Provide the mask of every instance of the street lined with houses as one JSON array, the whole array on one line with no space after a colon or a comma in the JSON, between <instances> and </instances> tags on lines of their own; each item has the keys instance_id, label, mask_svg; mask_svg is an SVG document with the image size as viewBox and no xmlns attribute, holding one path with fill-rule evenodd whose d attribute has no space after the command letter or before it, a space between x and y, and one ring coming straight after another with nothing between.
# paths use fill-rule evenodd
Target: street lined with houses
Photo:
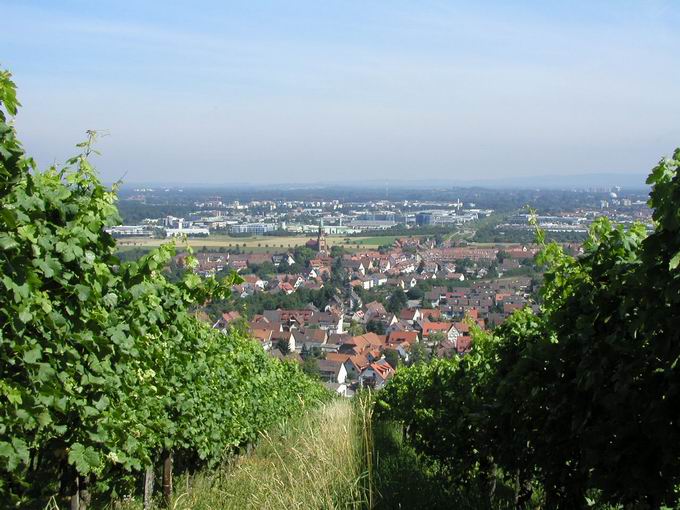
<instances>
[{"instance_id":1,"label":"street lined with houses","mask_svg":"<svg viewBox=\"0 0 680 510\"><path fill-rule=\"evenodd\" d=\"M533 295L540 274L534 270L534 258L538 250L536 246L457 246L445 241L438 243L433 239L405 237L396 239L391 247L378 250L367 249L350 252L329 244L323 229L319 228L315 238L308 238L304 247L272 254L200 252L196 254L199 274L213 275L228 271L237 271L243 281L232 288L235 297L228 310L212 309L213 315L203 314L205 320L214 320L213 327L227 333L234 327L244 328L272 356L301 363L305 371L319 377L336 392L349 397L359 387L381 388L400 367L436 357L462 356L471 349L473 328L487 329L497 326L515 310L525 306L536 307ZM176 260L181 267L186 255L179 254ZM266 306L273 298L278 306L274 309ZM569 245L568 249L578 252L579 246Z\"/></svg>"}]
</instances>

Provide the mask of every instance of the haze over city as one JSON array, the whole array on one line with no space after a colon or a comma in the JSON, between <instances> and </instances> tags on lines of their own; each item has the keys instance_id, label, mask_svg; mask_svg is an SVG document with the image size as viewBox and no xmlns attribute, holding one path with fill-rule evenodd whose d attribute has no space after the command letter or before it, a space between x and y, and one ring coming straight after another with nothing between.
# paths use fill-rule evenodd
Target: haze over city
<instances>
[{"instance_id":1,"label":"haze over city","mask_svg":"<svg viewBox=\"0 0 680 510\"><path fill-rule=\"evenodd\" d=\"M16 124L27 150L44 166L72 156L86 129L103 130L96 165L106 181L224 184L252 184L387 181L393 183L429 180L460 182L513 179L518 176L556 176L612 173L643 177L660 155L670 153L680 136L679 6L673 2L434 2L251 2L197 1L167 10L165 2L1 1L4 25L0 35L2 65L12 71L24 106Z\"/></svg>"},{"instance_id":2,"label":"haze over city","mask_svg":"<svg viewBox=\"0 0 680 510\"><path fill-rule=\"evenodd\" d=\"M680 0L480 0L227 0L0 0L0 508L46 509L227 510L411 510L680 509Z\"/></svg>"}]
</instances>

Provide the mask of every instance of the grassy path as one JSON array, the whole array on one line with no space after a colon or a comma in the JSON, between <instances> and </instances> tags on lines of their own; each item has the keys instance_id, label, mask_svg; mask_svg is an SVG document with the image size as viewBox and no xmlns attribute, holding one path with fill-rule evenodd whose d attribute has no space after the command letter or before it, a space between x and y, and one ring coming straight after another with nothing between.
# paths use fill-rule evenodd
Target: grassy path
<instances>
[{"instance_id":1,"label":"grassy path","mask_svg":"<svg viewBox=\"0 0 680 510\"><path fill-rule=\"evenodd\" d=\"M352 400L337 399L298 418L282 424L262 437L253 452L236 458L221 466L177 479L173 510L278 510L282 509L319 510L354 510L375 509L380 510L457 509L466 510L491 508L475 487L452 487L434 463L421 456L403 440L401 427L391 423L373 422L371 407L366 400L358 397ZM116 507L125 510L142 510L141 502L134 499ZM502 504L493 508L511 508Z\"/></svg>"},{"instance_id":2,"label":"grassy path","mask_svg":"<svg viewBox=\"0 0 680 510\"><path fill-rule=\"evenodd\" d=\"M338 399L308 413L303 417L282 424L273 431L264 434L252 453L237 458L228 464L190 476L181 477L177 480L173 509L178 510L213 510L348 509L361 509L369 507L370 494L364 441L362 431L363 423L353 401ZM123 507L127 509L141 509L141 502L135 501Z\"/></svg>"}]
</instances>

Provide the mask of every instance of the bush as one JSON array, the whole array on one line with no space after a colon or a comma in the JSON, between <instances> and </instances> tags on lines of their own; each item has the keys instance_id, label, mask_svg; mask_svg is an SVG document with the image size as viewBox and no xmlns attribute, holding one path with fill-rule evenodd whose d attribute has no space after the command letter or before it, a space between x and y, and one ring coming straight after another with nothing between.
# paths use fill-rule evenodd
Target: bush
<instances>
[{"instance_id":1,"label":"bush","mask_svg":"<svg viewBox=\"0 0 680 510\"><path fill-rule=\"evenodd\" d=\"M546 244L544 232L538 231L537 239L544 249L537 262L546 266L540 314L535 315L529 310L518 311L490 335L476 330L472 353L461 358L416 365L399 371L386 387L380 407L382 415L403 422L416 448L447 465L452 481L464 482L474 477L489 481L490 488L498 477L514 488L516 504L528 501L535 488L539 488L547 508L581 508L595 501L605 504L639 508L676 507L680 482L680 430L677 426L677 410L680 406L680 390L677 363L680 358L680 227L680 148L671 159L664 159L652 171L647 182L653 185L649 203L654 210L655 230L649 235L641 224L626 230L603 217L593 224L579 260L565 254L557 244Z\"/></svg>"},{"instance_id":2,"label":"bush","mask_svg":"<svg viewBox=\"0 0 680 510\"><path fill-rule=\"evenodd\" d=\"M0 245L3 249L0 265L0 498L8 506L25 506L32 502L44 502L57 492L66 497L80 493L84 499L133 490L144 469L163 457L175 456L186 467L209 464L257 437L258 431L297 411L305 402L323 398L326 390L303 375L298 366L271 360L255 342L235 332L227 336L196 320L191 310L211 299L226 299L231 285L241 280L233 273L223 281L200 278L189 269L173 284L162 271L176 252L173 244L164 245L135 261L121 262L115 255L116 243L103 229L119 223L115 191L104 189L89 161L96 133L90 132L79 153L62 169L37 170L33 161L25 156L7 116L15 115L18 104L8 72L0 74L0 148ZM197 263L189 256L188 268Z\"/></svg>"}]
</instances>

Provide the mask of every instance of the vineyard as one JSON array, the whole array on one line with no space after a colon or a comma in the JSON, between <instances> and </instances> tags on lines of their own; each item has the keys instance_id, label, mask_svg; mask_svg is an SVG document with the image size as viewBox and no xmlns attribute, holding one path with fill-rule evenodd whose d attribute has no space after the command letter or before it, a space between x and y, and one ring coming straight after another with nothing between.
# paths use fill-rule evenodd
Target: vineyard
<instances>
[{"instance_id":1,"label":"vineyard","mask_svg":"<svg viewBox=\"0 0 680 510\"><path fill-rule=\"evenodd\" d=\"M116 255L116 241L103 230L119 223L115 191L102 186L91 163L97 133L91 132L67 164L40 171L18 142L13 124L19 105L10 73L0 71L0 488L2 506L43 508L48 504L75 509L104 506L127 498L149 508L159 503L173 507L173 475L198 473L214 493L191 493L205 508L221 502L223 492L254 488L241 496L252 505L256 489L264 507L276 499L290 506L306 504L279 489L301 490L300 480L313 471L308 459L318 459L317 474L305 481L308 507L416 508L428 498L427 508L543 508L657 508L680 505L680 170L680 149L653 168L648 180L655 227L650 235L641 224L625 229L604 218L595 222L578 258L571 257L537 231L545 274L539 313L521 309L490 333L471 326L474 342L470 354L400 368L387 387L375 396L376 428L382 435L374 452L369 409L363 409L361 425L350 403L334 401L315 417L306 411L330 398L321 385L304 375L297 364L277 361L236 328L227 336L198 321L193 313L210 301L228 299L230 286L241 281L235 273L221 282L186 271L179 282L169 282L163 270L176 252L173 244L162 244L138 260L124 263ZM233 480L204 474L244 451L289 418L304 416L296 449L286 449L287 431L265 444L259 455L239 457ZM327 430L332 426L339 431L316 450L310 430ZM270 469L268 486L256 478L263 465ZM328 451L345 451L346 469ZM333 469L342 476L323 478Z\"/></svg>"},{"instance_id":2,"label":"vineyard","mask_svg":"<svg viewBox=\"0 0 680 510\"><path fill-rule=\"evenodd\" d=\"M0 72L0 274L0 497L3 507L44 506L46 501L69 502L72 509L142 491L149 506L155 481L162 473L162 493L168 505L172 497L172 473L213 464L253 442L260 431L327 397L322 386L304 376L298 366L269 358L260 346L237 332L227 337L197 320L190 311L212 299L226 299L236 275L219 282L187 272L178 284L169 283L161 270L175 253L172 245L162 245L136 262L122 263L115 257L116 244L103 228L119 223L115 191L103 188L90 162L95 133L79 146L81 152L62 167L38 171L33 160L24 154L11 121L19 106L9 72Z\"/></svg>"},{"instance_id":3,"label":"vineyard","mask_svg":"<svg viewBox=\"0 0 680 510\"><path fill-rule=\"evenodd\" d=\"M584 246L584 255L576 259L564 254L557 244L546 244L543 232L537 232L546 271L540 314L522 309L492 333L475 331L473 351L468 355L400 370L379 398L377 412L383 420L402 423L408 443L432 460L441 475L459 492L482 491L492 507L598 508L657 508L678 505L680 481L680 232L680 149L669 159L664 159L653 169L647 182L652 185L649 204L654 210L655 230L649 236L641 224L626 231L603 218L595 223Z\"/></svg>"}]
</instances>

